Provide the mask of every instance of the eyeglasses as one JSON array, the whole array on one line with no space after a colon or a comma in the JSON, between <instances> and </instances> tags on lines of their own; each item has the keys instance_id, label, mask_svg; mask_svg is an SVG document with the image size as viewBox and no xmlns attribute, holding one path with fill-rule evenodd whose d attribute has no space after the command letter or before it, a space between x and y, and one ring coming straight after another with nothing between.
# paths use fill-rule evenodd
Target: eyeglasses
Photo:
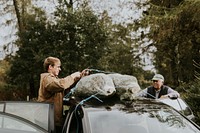
<instances>
[{"instance_id":1,"label":"eyeglasses","mask_svg":"<svg viewBox=\"0 0 200 133\"><path fill-rule=\"evenodd\" d=\"M158 82L158 80L153 80L153 82Z\"/></svg>"}]
</instances>

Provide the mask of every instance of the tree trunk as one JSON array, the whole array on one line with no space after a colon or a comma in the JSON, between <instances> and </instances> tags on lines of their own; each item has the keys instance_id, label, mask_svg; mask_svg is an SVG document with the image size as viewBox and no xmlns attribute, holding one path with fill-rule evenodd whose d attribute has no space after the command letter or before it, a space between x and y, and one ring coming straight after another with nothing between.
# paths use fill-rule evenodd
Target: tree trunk
<instances>
[{"instance_id":1,"label":"tree trunk","mask_svg":"<svg viewBox=\"0 0 200 133\"><path fill-rule=\"evenodd\" d=\"M13 0L13 4L15 9L17 21L18 23L18 27L20 34L23 29L23 25L22 20L20 13L20 10L19 9L17 0Z\"/></svg>"},{"instance_id":2,"label":"tree trunk","mask_svg":"<svg viewBox=\"0 0 200 133\"><path fill-rule=\"evenodd\" d=\"M35 88L34 81L33 77L32 76L30 80L29 81L30 96L30 99L37 97L36 96Z\"/></svg>"}]
</instances>

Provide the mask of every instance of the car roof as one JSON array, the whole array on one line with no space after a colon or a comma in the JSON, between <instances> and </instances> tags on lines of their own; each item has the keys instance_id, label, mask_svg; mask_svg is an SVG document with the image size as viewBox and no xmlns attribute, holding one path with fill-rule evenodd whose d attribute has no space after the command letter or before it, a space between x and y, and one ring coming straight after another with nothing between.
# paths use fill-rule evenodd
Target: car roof
<instances>
[{"instance_id":1,"label":"car roof","mask_svg":"<svg viewBox=\"0 0 200 133\"><path fill-rule=\"evenodd\" d=\"M173 116L174 119L187 121L187 124L192 123L198 130L199 132L199 127L194 123L182 114L177 110L172 107L172 106L168 105L157 99L137 98L133 100L123 101L116 97L110 97L112 98L100 99L92 98L90 99L86 98L82 99L78 99L78 98L73 102L74 108L71 105L73 111L78 111L78 114L81 118L85 116L84 123L84 127L85 132L92 132L89 130L96 130L94 129L88 129L89 124L96 125L97 127L96 123L102 124L103 123L112 124L108 122L116 123L121 123L121 124L127 120L129 115L132 118L138 119L142 118L139 120L135 120L140 122L134 124L139 125L140 125L142 120L147 118L154 118L160 120L160 119L156 117L162 116L164 121L165 120L169 118L167 117ZM116 120L112 121L111 118L116 118ZM93 124L94 120L99 122L96 122ZM120 124L118 127L114 127L117 128L121 126ZM80 108L76 107L81 107L81 110ZM123 121L122 123L119 121ZM149 119L148 122L150 122ZM144 117L147 116L149 117Z\"/></svg>"},{"instance_id":2,"label":"car roof","mask_svg":"<svg viewBox=\"0 0 200 133\"><path fill-rule=\"evenodd\" d=\"M180 107L186 105L179 104L181 103L180 101L184 102L180 98L176 100L172 99L169 99L169 98L163 101L164 100L157 99L153 99L141 97L136 97L132 100L119 100L121 99L117 96L114 96L101 99L100 99L97 97L92 96L88 98L81 98L79 97L73 98L74 102L72 102L73 104L69 106L74 106L74 107L78 105L78 104L83 106L82 107L86 110L91 109L92 111L95 107L97 109L120 110L133 111L133 110L137 111L138 110L148 111L149 109L154 110L160 109L163 108L171 108L171 110L174 110L185 117L186 117L191 120L195 117L194 116L190 108L189 107L185 108ZM177 105L173 103L179 103L178 105ZM168 100L171 102L166 102ZM179 109L181 108L182 110ZM178 107L176 106L180 106Z\"/></svg>"},{"instance_id":3,"label":"car roof","mask_svg":"<svg viewBox=\"0 0 200 133\"><path fill-rule=\"evenodd\" d=\"M167 106L171 108L172 107L160 101L155 99L151 99L140 97L138 97L133 100L127 100L129 101L124 100L124 101L119 99L117 96L115 96L111 97L102 99L97 99L95 98L87 100L80 98L76 98L76 102L73 102L73 103L76 107L79 103L80 104L84 107L82 108L108 108L108 109L112 107L113 108L126 108L132 110L131 108L135 107L139 107L143 108L145 106L154 105L150 108L155 108L156 110L157 106L155 105L163 106Z\"/></svg>"},{"instance_id":4,"label":"car roof","mask_svg":"<svg viewBox=\"0 0 200 133\"><path fill-rule=\"evenodd\" d=\"M157 105L162 106L167 106L174 109L174 110L178 111L187 116L188 115L184 114L186 110L189 111L188 116L189 120L190 119L194 117L192 112L188 105L180 98L176 99L164 98L166 99L153 99L142 97L135 97L134 99L130 100L120 100L119 96L115 95L105 98L98 98L98 97L93 95L93 96L85 98L77 97L73 97L72 103L76 105L75 106L78 104L82 104L84 108L103 108L115 106L122 106L127 107L135 105L133 106L141 106L142 109L142 106L153 105L151 108L157 108L156 104ZM191 114L192 116L192 117L190 116Z\"/></svg>"}]
</instances>

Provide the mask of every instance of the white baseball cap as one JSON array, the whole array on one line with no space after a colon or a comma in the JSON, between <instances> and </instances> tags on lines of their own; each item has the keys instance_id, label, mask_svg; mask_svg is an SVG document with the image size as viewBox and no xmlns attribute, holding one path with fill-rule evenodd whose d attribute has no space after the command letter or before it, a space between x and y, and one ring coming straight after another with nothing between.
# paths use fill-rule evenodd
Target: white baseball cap
<instances>
[{"instance_id":1,"label":"white baseball cap","mask_svg":"<svg viewBox=\"0 0 200 133\"><path fill-rule=\"evenodd\" d=\"M164 77L160 74L155 74L153 78L151 79L154 80L160 80L164 81Z\"/></svg>"}]
</instances>

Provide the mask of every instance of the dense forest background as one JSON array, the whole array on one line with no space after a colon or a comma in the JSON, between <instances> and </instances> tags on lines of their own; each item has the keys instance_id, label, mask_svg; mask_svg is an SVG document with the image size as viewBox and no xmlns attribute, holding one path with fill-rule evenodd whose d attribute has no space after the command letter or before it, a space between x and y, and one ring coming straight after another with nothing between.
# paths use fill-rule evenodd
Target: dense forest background
<instances>
[{"instance_id":1,"label":"dense forest background","mask_svg":"<svg viewBox=\"0 0 200 133\"><path fill-rule=\"evenodd\" d=\"M79 0L81 1L69 0L58 0L54 11L51 17L40 7L32 3L38 0L13 0L9 2L6 0L1 0L0 5L4 8L0 15L11 14L11 17L7 19L4 25L13 25L17 30L16 35L17 39L4 44L4 51L8 51L5 58L0 61L0 100L26 100L27 96L32 99L37 97L39 85L39 77L43 70L43 62L46 57L53 56L60 58L62 62L62 72L60 76L62 77L78 70L82 70L86 68L92 68L107 71L117 72L123 74L135 75L142 89L150 85L150 80L155 73L160 73L164 75L166 80L165 84L167 84L181 93L181 97L186 100L194 112L197 119L195 120L200 126L200 102L199 104L200 96L200 20L199 14L200 12L200 0L139 0L119 1L119 12L125 8L131 10L141 11L140 17L137 19L130 15L127 20L115 22L113 20L114 16L109 15L109 10L103 10L100 12L95 12L96 5L91 6L92 0ZM154 71L143 69L146 63L147 58L155 67ZM106 5L107 0L103 0L98 3Z\"/></svg>"}]
</instances>

